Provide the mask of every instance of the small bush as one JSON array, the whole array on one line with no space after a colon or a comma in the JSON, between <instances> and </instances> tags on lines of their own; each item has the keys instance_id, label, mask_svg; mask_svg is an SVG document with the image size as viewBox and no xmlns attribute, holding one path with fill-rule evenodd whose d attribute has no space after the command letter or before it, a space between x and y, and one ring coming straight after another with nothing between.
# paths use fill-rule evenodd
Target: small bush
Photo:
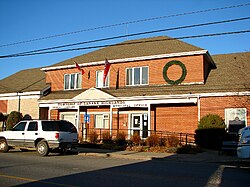
<instances>
[{"instance_id":1,"label":"small bush","mask_svg":"<svg viewBox=\"0 0 250 187\"><path fill-rule=\"evenodd\" d=\"M209 114L201 118L200 123L199 121L198 129L207 129L214 128L212 129L217 128L224 128L226 127L224 121L219 115L215 114Z\"/></svg>"},{"instance_id":2,"label":"small bush","mask_svg":"<svg viewBox=\"0 0 250 187\"><path fill-rule=\"evenodd\" d=\"M146 144L151 147L159 146L160 144L160 139L158 135L156 134L151 134L146 140Z\"/></svg>"},{"instance_id":3,"label":"small bush","mask_svg":"<svg viewBox=\"0 0 250 187\"><path fill-rule=\"evenodd\" d=\"M112 143L112 135L111 137L110 132L106 131L107 132L103 132L102 135L102 140L104 144L108 144Z\"/></svg>"},{"instance_id":4,"label":"small bush","mask_svg":"<svg viewBox=\"0 0 250 187\"><path fill-rule=\"evenodd\" d=\"M118 132L116 136L115 140L118 145L124 145L126 141L125 142L126 138L126 134L123 132Z\"/></svg>"},{"instance_id":5,"label":"small bush","mask_svg":"<svg viewBox=\"0 0 250 187\"><path fill-rule=\"evenodd\" d=\"M98 138L98 135L96 131L92 130L93 131L90 131L89 135L89 139L90 143L97 143L98 141L97 142Z\"/></svg>"},{"instance_id":6,"label":"small bush","mask_svg":"<svg viewBox=\"0 0 250 187\"><path fill-rule=\"evenodd\" d=\"M130 140L131 140L133 145L140 145L142 140L141 139L140 135L138 133L134 133L136 134L133 134Z\"/></svg>"},{"instance_id":7,"label":"small bush","mask_svg":"<svg viewBox=\"0 0 250 187\"><path fill-rule=\"evenodd\" d=\"M203 148L211 149L216 150L220 149L222 145L223 137L224 137L226 133L225 129L221 128L216 128L212 129L212 128L210 129L197 129L195 132L195 143L199 146Z\"/></svg>"},{"instance_id":8,"label":"small bush","mask_svg":"<svg viewBox=\"0 0 250 187\"><path fill-rule=\"evenodd\" d=\"M6 129L9 130L13 128L18 122L22 120L22 115L21 113L16 111L12 111L9 115L6 122Z\"/></svg>"},{"instance_id":9,"label":"small bush","mask_svg":"<svg viewBox=\"0 0 250 187\"><path fill-rule=\"evenodd\" d=\"M179 138L177 137L172 135L168 137L167 136L166 146L169 147L178 147L179 143L180 145Z\"/></svg>"}]
</instances>

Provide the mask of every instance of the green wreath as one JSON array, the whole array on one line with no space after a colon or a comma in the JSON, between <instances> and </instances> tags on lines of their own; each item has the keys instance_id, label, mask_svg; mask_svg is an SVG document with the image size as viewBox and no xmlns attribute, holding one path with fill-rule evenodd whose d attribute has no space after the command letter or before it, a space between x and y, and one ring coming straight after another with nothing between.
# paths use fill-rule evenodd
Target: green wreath
<instances>
[{"instance_id":1,"label":"green wreath","mask_svg":"<svg viewBox=\"0 0 250 187\"><path fill-rule=\"evenodd\" d=\"M185 79L187 72L185 65L182 62L174 60L169 62L164 66L163 71L163 76L166 82L172 85L177 85L183 82ZM171 67L173 65L178 65L180 66L182 70L182 74L180 78L177 80L173 80L169 79L168 75L167 77L167 72L170 66Z\"/></svg>"}]
</instances>

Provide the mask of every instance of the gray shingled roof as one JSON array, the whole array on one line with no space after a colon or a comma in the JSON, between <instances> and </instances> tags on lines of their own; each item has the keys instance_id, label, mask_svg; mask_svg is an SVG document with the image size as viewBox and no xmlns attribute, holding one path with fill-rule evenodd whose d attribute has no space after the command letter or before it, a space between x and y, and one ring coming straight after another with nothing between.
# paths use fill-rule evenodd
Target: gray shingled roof
<instances>
[{"instance_id":1,"label":"gray shingled roof","mask_svg":"<svg viewBox=\"0 0 250 187\"><path fill-rule=\"evenodd\" d=\"M29 69L20 71L8 77L1 80L0 81L0 94L9 93L21 92L40 91L41 91L49 86L45 84L45 73L39 69L42 69L40 68L36 68L32 69Z\"/></svg>"},{"instance_id":2,"label":"gray shingled roof","mask_svg":"<svg viewBox=\"0 0 250 187\"><path fill-rule=\"evenodd\" d=\"M109 60L135 57L148 56L153 55L166 54L182 52L187 52L191 51L204 50L200 48L182 41L165 36L161 36L159 37L155 37L126 41L113 46L106 47L77 57L69 59L51 66L50 67L62 66L67 65L73 65L75 61L80 64L92 62L96 62L105 60L105 58L109 59Z\"/></svg>"},{"instance_id":3,"label":"gray shingled roof","mask_svg":"<svg viewBox=\"0 0 250 187\"><path fill-rule=\"evenodd\" d=\"M172 86L168 85L160 86L153 86L127 87L116 89L101 89L105 92L117 97L145 96L163 95L186 94L193 93L191 94L200 93L204 93L227 92L250 91L250 51L245 53L237 53L229 54L213 55L212 57L215 62L217 66L217 69L213 69L210 73L205 84L203 85L180 85ZM47 96L40 99L42 100L67 99L71 99L85 90L78 90L76 91L59 91L53 92Z\"/></svg>"}]
</instances>

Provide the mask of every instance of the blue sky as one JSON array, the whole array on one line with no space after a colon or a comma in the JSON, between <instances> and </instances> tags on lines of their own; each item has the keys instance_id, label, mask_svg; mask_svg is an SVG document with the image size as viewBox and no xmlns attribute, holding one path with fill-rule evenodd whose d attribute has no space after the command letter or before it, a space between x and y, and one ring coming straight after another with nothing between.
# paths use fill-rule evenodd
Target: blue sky
<instances>
[{"instance_id":1,"label":"blue sky","mask_svg":"<svg viewBox=\"0 0 250 187\"><path fill-rule=\"evenodd\" d=\"M106 0L9 0L0 0L0 56L10 54L44 48L72 43L97 39L141 32L202 23L233 19L250 16L250 5L242 7L189 15L172 17L112 27L81 32L64 36L7 46L3 45L71 32L103 26L133 21L162 16L174 15L189 12L250 3L250 0L210 0L208 1L202 0L131 0L122 1ZM90 50L78 51L13 58L0 58L0 80L21 70L30 68L45 67L72 57L90 52ZM250 33L242 34L181 40L186 42L208 50L211 54L219 54L250 51ZM178 30L138 36L127 38L130 39L145 38L149 37L166 35L171 37L175 37L234 31L246 30L250 30L250 20L246 20L237 22ZM126 38L98 43L94 43L90 45L98 45L116 43L126 40ZM77 47L85 47L91 44L76 46Z\"/></svg>"}]
</instances>

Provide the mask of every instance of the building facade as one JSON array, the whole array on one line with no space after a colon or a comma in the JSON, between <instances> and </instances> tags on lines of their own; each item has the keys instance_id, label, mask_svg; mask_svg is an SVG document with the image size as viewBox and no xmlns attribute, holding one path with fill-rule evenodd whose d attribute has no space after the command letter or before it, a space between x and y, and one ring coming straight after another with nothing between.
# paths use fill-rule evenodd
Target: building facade
<instances>
[{"instance_id":1,"label":"building facade","mask_svg":"<svg viewBox=\"0 0 250 187\"><path fill-rule=\"evenodd\" d=\"M211 56L208 51L181 41L166 37L151 38L127 41L119 44L94 51L59 63L42 69L46 76L46 83L51 86L51 93L41 98L39 104L41 114L51 119L64 119L72 122L77 127L80 138L85 139L90 130L107 131L114 135L119 131L125 131L128 138L135 133L139 133L142 138L146 138L153 131L163 131L183 133L193 133L197 129L200 118L210 113L221 115L228 127L230 121L237 119L243 121L247 125L249 124L250 94L249 75L250 53L240 53ZM103 78L106 58L110 65L109 73L104 83ZM75 62L84 70L84 75L76 67Z\"/></svg>"},{"instance_id":2,"label":"building facade","mask_svg":"<svg viewBox=\"0 0 250 187\"><path fill-rule=\"evenodd\" d=\"M49 92L50 86L45 84L45 74L40 69L42 68L35 68L31 69L23 70L12 75L4 79L0 80L0 112L4 114L9 114L13 111L21 112L23 116L27 115L34 119L39 119L40 115L38 100L42 96ZM46 115L44 118L48 118Z\"/></svg>"}]
</instances>

